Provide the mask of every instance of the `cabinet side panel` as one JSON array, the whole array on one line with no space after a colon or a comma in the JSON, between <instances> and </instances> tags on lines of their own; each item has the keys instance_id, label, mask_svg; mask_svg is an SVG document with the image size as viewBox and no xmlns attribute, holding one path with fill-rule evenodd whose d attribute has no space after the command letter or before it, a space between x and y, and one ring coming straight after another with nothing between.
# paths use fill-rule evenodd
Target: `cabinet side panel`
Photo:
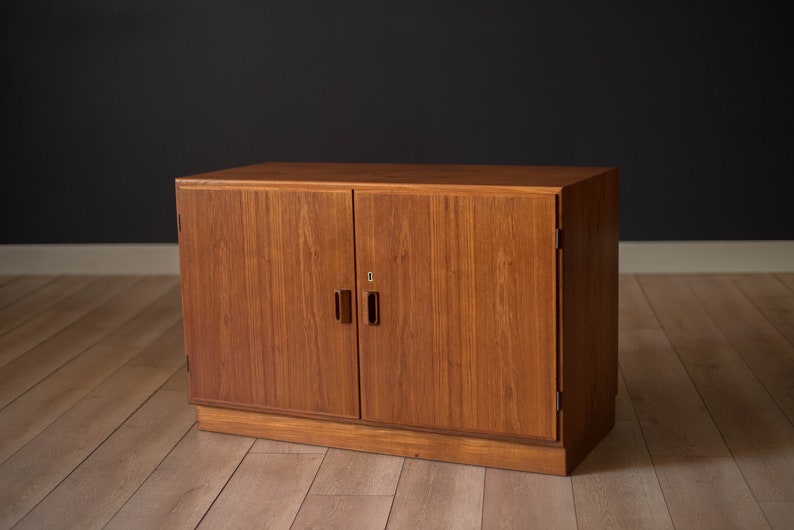
<instances>
[{"instance_id":1,"label":"cabinet side panel","mask_svg":"<svg viewBox=\"0 0 794 530\"><path fill-rule=\"evenodd\" d=\"M573 458L581 458L605 433L604 426L614 415L614 400L617 392L618 326L618 198L617 169L564 189L561 203L563 224L562 277L562 352L563 430L562 437Z\"/></svg>"},{"instance_id":2,"label":"cabinet side panel","mask_svg":"<svg viewBox=\"0 0 794 530\"><path fill-rule=\"evenodd\" d=\"M372 421L461 431L511 435L549 440L556 440L556 414L554 402L556 386L555 252L554 248L555 204L553 196L504 196L399 194L355 192L357 256L359 286L380 292L380 326L360 326L360 357L362 392L362 417Z\"/></svg>"},{"instance_id":3,"label":"cabinet side panel","mask_svg":"<svg viewBox=\"0 0 794 530\"><path fill-rule=\"evenodd\" d=\"M358 417L358 386L356 323L337 323L334 289L354 289L353 257L352 192L242 189L185 189L177 191L181 222L180 247L186 351L190 357L191 396L194 402L268 410L282 410Z\"/></svg>"}]
</instances>

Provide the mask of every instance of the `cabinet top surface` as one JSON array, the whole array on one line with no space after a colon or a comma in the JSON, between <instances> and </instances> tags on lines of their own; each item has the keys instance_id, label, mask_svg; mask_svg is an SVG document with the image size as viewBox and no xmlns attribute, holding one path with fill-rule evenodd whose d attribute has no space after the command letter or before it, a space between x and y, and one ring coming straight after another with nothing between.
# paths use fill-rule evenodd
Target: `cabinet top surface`
<instances>
[{"instance_id":1,"label":"cabinet top surface","mask_svg":"<svg viewBox=\"0 0 794 530\"><path fill-rule=\"evenodd\" d=\"M542 188L548 192L554 192L580 181L614 171L614 168L603 167L554 166L462 165L422 164L319 163L270 162L228 169L177 178L179 186L230 185L258 185L294 183L375 187L400 185L469 186L485 186L531 188Z\"/></svg>"}]
</instances>

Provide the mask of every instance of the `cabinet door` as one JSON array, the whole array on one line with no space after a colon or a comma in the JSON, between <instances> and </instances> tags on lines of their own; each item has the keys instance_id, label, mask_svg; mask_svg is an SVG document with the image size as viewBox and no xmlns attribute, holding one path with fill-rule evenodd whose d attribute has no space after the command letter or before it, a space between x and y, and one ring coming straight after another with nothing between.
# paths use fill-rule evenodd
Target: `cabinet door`
<instances>
[{"instance_id":1,"label":"cabinet door","mask_svg":"<svg viewBox=\"0 0 794 530\"><path fill-rule=\"evenodd\" d=\"M362 418L373 421L458 431L507 435L549 440L556 439L556 301L555 196L533 195L491 196L410 194L355 191L356 254L361 314L359 346L360 355ZM369 309L360 292L373 290L379 294L379 324L367 325Z\"/></svg>"},{"instance_id":2,"label":"cabinet door","mask_svg":"<svg viewBox=\"0 0 794 530\"><path fill-rule=\"evenodd\" d=\"M356 322L337 322L335 289L354 290L354 259L351 191L299 191L250 189L180 189L176 192L181 223L179 239L186 353L189 357L189 377L192 402L254 409L296 411L350 417L359 417Z\"/></svg>"}]
</instances>

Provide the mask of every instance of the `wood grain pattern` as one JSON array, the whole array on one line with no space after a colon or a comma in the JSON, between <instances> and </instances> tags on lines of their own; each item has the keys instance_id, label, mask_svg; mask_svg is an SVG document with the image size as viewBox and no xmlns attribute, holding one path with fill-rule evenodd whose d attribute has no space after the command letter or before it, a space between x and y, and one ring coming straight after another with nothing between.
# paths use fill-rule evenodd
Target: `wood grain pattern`
<instances>
[{"instance_id":1,"label":"wood grain pattern","mask_svg":"<svg viewBox=\"0 0 794 530\"><path fill-rule=\"evenodd\" d=\"M274 440L261 439L257 439L249 452L256 453L315 453L324 454L328 451L327 447L313 445L293 443Z\"/></svg>"},{"instance_id":2,"label":"wood grain pattern","mask_svg":"<svg viewBox=\"0 0 794 530\"><path fill-rule=\"evenodd\" d=\"M187 379L186 368L183 357L183 362L181 365L181 370L176 373L160 387L160 390L184 390L187 395L188 384ZM184 350L180 347L177 352L184 354Z\"/></svg>"},{"instance_id":3,"label":"wood grain pattern","mask_svg":"<svg viewBox=\"0 0 794 530\"><path fill-rule=\"evenodd\" d=\"M73 506L65 510L70 527L91 527L97 510L111 501L116 506L130 496L108 525L112 528L193 528L201 519L245 455L247 447L277 457L289 452L320 451L311 455L322 459L326 448L259 440L252 447L250 438L199 432L193 427L177 444L176 435L158 451L163 456L167 445L176 445L136 491L114 483L120 469L137 484L146 473L132 470L141 455L149 454L147 468L151 470L156 460L144 447L161 436L172 416L167 406L148 407L152 415L133 432L123 426L158 389L170 389L176 407L185 407L186 382L180 322L175 322L163 336L141 350L120 369L108 375L64 414L49 419L50 424L0 466L0 528L11 528L43 499L42 507L55 502L45 497L61 484L76 484L71 494L78 508L85 499L99 499L97 509L89 505L85 518L72 519ZM790 450L790 440L774 435L746 436L759 444L730 445L731 453L723 457L655 457L650 464L639 423L618 406L617 415L633 421L622 421L570 479L485 469L482 499L461 507L465 513L481 509L483 527L561 527L578 514L580 528L603 527L652 528L664 520L653 509L658 503L680 528L751 527L759 524L757 503L772 528L790 530L794 521L794 500L751 500L744 474L748 460L763 470L771 452L783 459ZM769 407L778 418L783 417L773 399L743 401L748 392L731 377L744 363L725 338L687 283L692 277L631 277L628 284L651 281L648 306L671 322L670 332L689 376L700 371L724 375L692 379L702 396L736 395L719 406L718 414L736 407L736 416L758 415L757 406ZM303 502L294 520L276 519L278 527L385 528L391 495L308 495L311 480L286 471L271 483L273 489L293 491L304 480L291 513ZM764 314L762 299L788 297L792 291L775 275L731 277L731 282ZM374 439L378 445L397 438L406 449L446 449L444 438L410 439L392 429L353 430L347 433L351 438ZM441 497L442 509L433 510L434 491L444 489L438 473L428 473L411 489L428 502L433 513L443 512L458 501ZM260 504L253 493L223 500L230 514L247 513L254 519L250 526L268 522L268 516L256 519ZM136 319L141 327L125 327L124 342L134 345L150 311L152 323L173 312L150 304ZM368 476L369 459L345 458L351 469L343 469L336 478L341 483L352 483L347 477ZM304 425L324 445L338 434L325 421ZM661 333L649 326L634 327L633 348ZM502 445L473 445L468 448L495 457L507 452ZM74 371L62 384L81 385L82 371ZM772 468L765 487L777 487L781 475ZM439 519L456 521L460 514L431 520L436 527L453 526ZM283 427L262 422L261 431L278 433ZM619 371L617 404L626 402ZM39 411L16 410L19 415L47 414L44 403ZM682 415L681 436L689 436L689 421ZM127 440L138 439L142 444L118 444L118 432ZM270 464L265 464L253 474L267 475ZM660 371L651 381L662 383L667 377ZM750 472L747 476L761 481L762 471ZM99 463L93 455L117 456ZM573 487L575 508L567 505ZM48 405L58 409L58 393ZM621 330L621 354L627 345ZM662 486L650 488L656 475ZM47 527L66 527L57 520ZM17 301L37 294L34 289ZM78 485L70 476L83 476ZM128 350L107 351L112 356ZM515 461L532 461L519 455ZM663 486L665 500L658 500ZM1 432L0 444L8 438ZM654 357L651 348L643 353ZM771 428L780 428L774 419Z\"/></svg>"},{"instance_id":4,"label":"wood grain pattern","mask_svg":"<svg viewBox=\"0 0 794 530\"><path fill-rule=\"evenodd\" d=\"M55 276L43 276L23 275L12 278L8 281L0 285L0 308L7 306L39 288L54 280Z\"/></svg>"},{"instance_id":5,"label":"wood grain pattern","mask_svg":"<svg viewBox=\"0 0 794 530\"><path fill-rule=\"evenodd\" d=\"M131 346L144 345L156 337L179 317L178 292L173 278L156 278L132 285L121 291L111 300L72 326L63 334L57 334L31 351L0 368L0 406L4 406L43 379L62 376L56 375L61 366L65 370L73 370L76 366L96 357L96 350L111 346ZM164 299L164 312L169 316L162 320L156 318L157 314L147 314L145 318L136 320L132 317L164 295L171 288L171 296ZM128 320L127 327L137 324L133 333L129 333L125 328L113 329ZM111 363L115 359L104 354L101 361ZM125 357L121 356L117 365L123 364ZM70 313L67 322L77 317ZM89 346L88 350L82 349Z\"/></svg>"},{"instance_id":6,"label":"wood grain pattern","mask_svg":"<svg viewBox=\"0 0 794 530\"><path fill-rule=\"evenodd\" d=\"M556 469L560 451L569 472L613 425L617 390L617 169L605 168L268 163L176 179L187 350L190 358L192 403L274 414L335 415L395 429L402 427L559 443L559 423L569 427L560 447L545 446L522 454L548 455L547 469ZM347 288L352 270L360 313L355 325L324 325L323 293ZM380 299L378 325L362 325L368 305L359 299L363 292L373 292ZM456 451L483 462L475 450L431 450L446 460ZM566 382L571 392L558 412L558 390ZM399 443L389 444L397 454L420 454ZM562 252L555 245L558 227L564 230ZM306 429L300 428L286 431L291 441ZM557 308L565 298L568 302L561 319ZM354 444L347 432L336 439Z\"/></svg>"},{"instance_id":7,"label":"wood grain pattern","mask_svg":"<svg viewBox=\"0 0 794 530\"><path fill-rule=\"evenodd\" d=\"M735 275L730 278L781 333L788 338L790 342L794 343L794 286L781 280L787 275Z\"/></svg>"},{"instance_id":8,"label":"wood grain pattern","mask_svg":"<svg viewBox=\"0 0 794 530\"><path fill-rule=\"evenodd\" d=\"M559 279L561 322L560 355L560 383L563 399L561 417L562 439L568 451L568 469L572 469L608 431L614 421L615 397L617 393L618 349L618 171L614 170L563 189L559 205L562 231L562 249L559 256L561 270Z\"/></svg>"},{"instance_id":9,"label":"wood grain pattern","mask_svg":"<svg viewBox=\"0 0 794 530\"><path fill-rule=\"evenodd\" d=\"M184 364L180 369L173 373L170 378L158 388L158 390L165 391L174 391L183 392L183 394L187 394L188 387L186 378L184 376ZM131 366L135 366L138 360L136 359L129 363ZM175 349L176 353L181 353L182 349Z\"/></svg>"},{"instance_id":10,"label":"wood grain pattern","mask_svg":"<svg viewBox=\"0 0 794 530\"><path fill-rule=\"evenodd\" d=\"M480 528L482 516L482 504L484 484L484 468L437 462L408 459L405 463L386 528L392 530L422 528L445 528L463 530Z\"/></svg>"},{"instance_id":11,"label":"wood grain pattern","mask_svg":"<svg viewBox=\"0 0 794 530\"><path fill-rule=\"evenodd\" d=\"M551 440L556 439L555 286L555 255L554 244L555 210L553 197L522 196L462 197L355 192L355 205L358 285L380 293L380 325L359 327L362 417L374 421L473 432L516 435Z\"/></svg>"},{"instance_id":12,"label":"wood grain pattern","mask_svg":"<svg viewBox=\"0 0 794 530\"><path fill-rule=\"evenodd\" d=\"M603 528L673 528L670 517L638 424L634 422L616 422L615 427L582 463L572 476L577 521L580 529Z\"/></svg>"},{"instance_id":13,"label":"wood grain pattern","mask_svg":"<svg viewBox=\"0 0 794 530\"><path fill-rule=\"evenodd\" d=\"M615 421L637 421L636 415L626 383L622 372L619 372L618 385L618 394L616 398L615 411Z\"/></svg>"},{"instance_id":14,"label":"wood grain pattern","mask_svg":"<svg viewBox=\"0 0 794 530\"><path fill-rule=\"evenodd\" d=\"M116 514L105 528L109 529L168 528L195 528L238 466L254 442L252 438L213 433L199 432L194 426Z\"/></svg>"},{"instance_id":15,"label":"wood grain pattern","mask_svg":"<svg viewBox=\"0 0 794 530\"><path fill-rule=\"evenodd\" d=\"M361 496L339 495L310 495L306 497L290 530L311 530L316 529L339 530L383 530L386 526L393 500L392 496L381 496L371 495Z\"/></svg>"},{"instance_id":16,"label":"wood grain pattern","mask_svg":"<svg viewBox=\"0 0 794 530\"><path fill-rule=\"evenodd\" d=\"M794 286L788 287L781 279L782 275L745 275L741 276L732 276L731 279L775 327L790 343L794 345Z\"/></svg>"},{"instance_id":17,"label":"wood grain pattern","mask_svg":"<svg viewBox=\"0 0 794 530\"><path fill-rule=\"evenodd\" d=\"M0 527L10 526L20 519L43 498L90 454L182 365L183 359L181 324L180 322L123 367L111 375L59 417L49 419L49 424L34 438L0 464ZM74 382L79 382L79 375L73 374Z\"/></svg>"},{"instance_id":18,"label":"wood grain pattern","mask_svg":"<svg viewBox=\"0 0 794 530\"><path fill-rule=\"evenodd\" d=\"M659 329L621 329L620 334L620 362L651 455L674 455L729 456L729 452L706 407L663 331Z\"/></svg>"},{"instance_id":19,"label":"wood grain pattern","mask_svg":"<svg viewBox=\"0 0 794 530\"><path fill-rule=\"evenodd\" d=\"M588 178L606 173L610 168L594 167L475 165L391 164L337 163L297 163L269 162L180 178L176 181L184 187L213 186L217 187L261 184L267 186L274 186L281 182L294 186L300 183L312 183L315 187L325 183L334 186L355 184L360 190L363 186L396 188L402 186L420 185L426 189L434 185L467 187L476 186L478 191L488 188L515 188L527 190L533 193L555 193L564 186L568 186Z\"/></svg>"},{"instance_id":20,"label":"wood grain pattern","mask_svg":"<svg viewBox=\"0 0 794 530\"><path fill-rule=\"evenodd\" d=\"M19 522L17 529L63 528L98 527L105 525L144 481L183 436L194 422L195 414L193 408L186 403L183 392L167 391L158 391L44 499Z\"/></svg>"},{"instance_id":21,"label":"wood grain pattern","mask_svg":"<svg viewBox=\"0 0 794 530\"><path fill-rule=\"evenodd\" d=\"M660 457L653 458L656 471L672 520L677 528L711 528L764 529L769 528L764 516L732 458L698 457Z\"/></svg>"},{"instance_id":22,"label":"wood grain pattern","mask_svg":"<svg viewBox=\"0 0 794 530\"><path fill-rule=\"evenodd\" d=\"M196 403L235 404L258 409L289 410L358 418L358 376L355 325L335 322L334 289L355 289L351 191L231 190L188 190L177 187L178 209L181 217L180 256L184 311L186 350L190 358L191 399Z\"/></svg>"},{"instance_id":23,"label":"wood grain pattern","mask_svg":"<svg viewBox=\"0 0 794 530\"><path fill-rule=\"evenodd\" d=\"M317 495L394 495L402 468L404 459L398 457L334 449L330 449L327 453L320 468L309 493Z\"/></svg>"},{"instance_id":24,"label":"wood grain pattern","mask_svg":"<svg viewBox=\"0 0 794 530\"><path fill-rule=\"evenodd\" d=\"M791 526L794 521L794 501L763 501L759 503L769 524L773 530L790 530Z\"/></svg>"},{"instance_id":25,"label":"wood grain pattern","mask_svg":"<svg viewBox=\"0 0 794 530\"><path fill-rule=\"evenodd\" d=\"M737 274L728 276L746 296L752 300L768 298L773 298L789 296L794 294L793 290L788 288L785 283L781 280L780 275L766 274Z\"/></svg>"},{"instance_id":26,"label":"wood grain pattern","mask_svg":"<svg viewBox=\"0 0 794 530\"><path fill-rule=\"evenodd\" d=\"M559 447L444 434L347 423L335 423L316 419L283 416L271 414L197 406L199 428L217 432L230 432L251 436L314 444L327 444L333 447L401 456L420 458L561 475L566 473L565 450Z\"/></svg>"},{"instance_id":27,"label":"wood grain pattern","mask_svg":"<svg viewBox=\"0 0 794 530\"><path fill-rule=\"evenodd\" d=\"M148 345L170 329L168 348L182 353L181 336L173 328L179 317L179 295L176 287L151 304L150 311L141 313L110 333L102 327L98 328L105 337L97 343L67 362L0 411L0 462L32 438L94 388L128 361L135 362L135 357L146 355ZM94 337L89 330L82 329L75 323L45 350L35 352L42 356L38 363L31 365L42 371L41 366L49 364L56 366L62 363L58 355L74 356L73 346L78 344L81 336ZM19 372L14 376L21 381L10 386L19 388L30 382L31 377L25 372ZM152 344L149 350L161 351L161 341ZM139 303L134 300L133 307ZM157 359L154 366L161 362Z\"/></svg>"},{"instance_id":28,"label":"wood grain pattern","mask_svg":"<svg viewBox=\"0 0 794 530\"><path fill-rule=\"evenodd\" d=\"M66 298L95 280L96 279L88 276L65 276L57 278L31 293L0 309L0 335L20 325L29 319L34 318L40 313Z\"/></svg>"},{"instance_id":29,"label":"wood grain pattern","mask_svg":"<svg viewBox=\"0 0 794 530\"><path fill-rule=\"evenodd\" d=\"M634 275L619 275L619 328L635 329L660 329L661 327L646 299Z\"/></svg>"},{"instance_id":30,"label":"wood grain pattern","mask_svg":"<svg viewBox=\"0 0 794 530\"><path fill-rule=\"evenodd\" d=\"M484 492L482 530L503 529L513 529L531 527L563 530L577 528L571 479L567 477L556 477L512 471L492 469L486 469Z\"/></svg>"},{"instance_id":31,"label":"wood grain pattern","mask_svg":"<svg viewBox=\"0 0 794 530\"><path fill-rule=\"evenodd\" d=\"M0 366L4 366L35 348L63 342L62 337L53 338L53 336L73 323L84 320L90 323L98 317L92 311L112 303L109 299L124 289L128 288L139 280L131 277L106 277L96 279L88 286L52 307L32 317L22 324L0 336ZM102 325L100 321L90 328L97 331ZM91 332L83 334L86 340L91 338ZM36 351L36 356L41 355L41 351ZM19 302L24 302L28 298L22 298ZM7 307L12 309L15 304Z\"/></svg>"},{"instance_id":32,"label":"wood grain pattern","mask_svg":"<svg viewBox=\"0 0 794 530\"><path fill-rule=\"evenodd\" d=\"M674 348L687 370L757 500L794 500L794 451L790 442L794 437L794 427L781 411L743 360L723 335L681 277L657 276L648 275L638 278L642 287Z\"/></svg>"},{"instance_id":33,"label":"wood grain pattern","mask_svg":"<svg viewBox=\"0 0 794 530\"><path fill-rule=\"evenodd\" d=\"M198 528L205 529L274 528L289 528L297 513L324 456L317 454L270 454L254 453L247 455L235 473L204 518Z\"/></svg>"},{"instance_id":34,"label":"wood grain pattern","mask_svg":"<svg viewBox=\"0 0 794 530\"><path fill-rule=\"evenodd\" d=\"M695 295L724 335L747 364L791 422L794 422L794 345L785 338L735 285L728 276L690 276L685 280Z\"/></svg>"},{"instance_id":35,"label":"wood grain pattern","mask_svg":"<svg viewBox=\"0 0 794 530\"><path fill-rule=\"evenodd\" d=\"M787 286L792 293L794 293L794 274L789 273L787 274L776 274L777 278Z\"/></svg>"}]
</instances>

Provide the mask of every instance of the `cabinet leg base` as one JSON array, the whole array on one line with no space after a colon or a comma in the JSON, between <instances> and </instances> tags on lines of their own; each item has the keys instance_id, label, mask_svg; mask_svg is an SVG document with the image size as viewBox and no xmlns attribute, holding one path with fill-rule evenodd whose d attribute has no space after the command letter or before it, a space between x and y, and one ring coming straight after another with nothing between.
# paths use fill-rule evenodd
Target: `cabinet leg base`
<instances>
[{"instance_id":1,"label":"cabinet leg base","mask_svg":"<svg viewBox=\"0 0 794 530\"><path fill-rule=\"evenodd\" d=\"M571 471L566 468L566 450L561 447L538 445L454 435L363 425L203 406L196 406L198 429L292 442L408 457L442 461L557 475L566 475Z\"/></svg>"}]
</instances>

